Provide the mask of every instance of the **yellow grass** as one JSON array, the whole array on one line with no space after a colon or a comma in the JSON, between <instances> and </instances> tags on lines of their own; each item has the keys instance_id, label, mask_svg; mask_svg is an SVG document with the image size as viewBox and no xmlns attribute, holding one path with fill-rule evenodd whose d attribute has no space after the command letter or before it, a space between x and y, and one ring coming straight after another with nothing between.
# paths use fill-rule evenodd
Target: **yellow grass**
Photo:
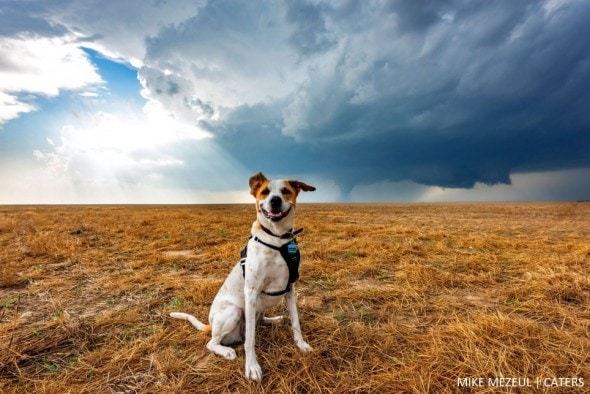
<instances>
[{"instance_id":1,"label":"yellow grass","mask_svg":"<svg viewBox=\"0 0 590 394\"><path fill-rule=\"evenodd\" d=\"M590 385L590 203L522 204L345 205L299 204L296 224L306 229L298 238L302 254L301 278L297 286L303 335L315 349L311 354L301 354L294 344L288 320L273 327L258 327L255 345L264 375L260 385L243 379L244 347L237 345L238 360L230 362L204 349L209 337L184 322L167 317L170 311L185 311L206 321L210 303L246 241L254 213L254 206L124 207L0 207L0 392L76 393L257 392L289 393L398 392L585 392ZM533 387L511 390L488 386L487 378L528 378ZM536 387L537 378L584 378L584 387ZM485 387L458 387L458 378L485 378ZM287 314L283 304L270 314Z\"/></svg>"}]
</instances>

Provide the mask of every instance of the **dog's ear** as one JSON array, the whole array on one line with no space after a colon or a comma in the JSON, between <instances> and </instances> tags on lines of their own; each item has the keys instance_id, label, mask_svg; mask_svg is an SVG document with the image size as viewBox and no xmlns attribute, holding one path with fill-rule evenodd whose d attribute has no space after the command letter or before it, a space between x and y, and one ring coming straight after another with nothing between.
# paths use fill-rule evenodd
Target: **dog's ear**
<instances>
[{"instance_id":1,"label":"dog's ear","mask_svg":"<svg viewBox=\"0 0 590 394\"><path fill-rule=\"evenodd\" d=\"M261 172L258 172L258 173L252 176L249 181L250 191L251 194L255 196L257 191L261 186L267 179Z\"/></svg>"},{"instance_id":2,"label":"dog's ear","mask_svg":"<svg viewBox=\"0 0 590 394\"><path fill-rule=\"evenodd\" d=\"M314 191L317 189L313 186L311 186L299 181L295 180L289 180L288 182L295 190L297 194L301 191L305 191L306 192L310 191Z\"/></svg>"}]
</instances>

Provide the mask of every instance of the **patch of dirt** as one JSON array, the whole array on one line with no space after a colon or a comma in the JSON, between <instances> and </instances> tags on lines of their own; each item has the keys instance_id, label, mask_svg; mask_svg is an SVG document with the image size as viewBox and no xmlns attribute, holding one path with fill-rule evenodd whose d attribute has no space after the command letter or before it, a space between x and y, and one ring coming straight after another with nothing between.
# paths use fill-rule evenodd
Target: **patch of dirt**
<instances>
[{"instance_id":1,"label":"patch of dirt","mask_svg":"<svg viewBox=\"0 0 590 394\"><path fill-rule=\"evenodd\" d=\"M499 306L499 299L495 297L482 293L476 294L464 290L460 290L455 292L451 294L442 294L437 297L443 301L452 304L461 304L474 307L488 309L495 308Z\"/></svg>"},{"instance_id":2,"label":"patch of dirt","mask_svg":"<svg viewBox=\"0 0 590 394\"><path fill-rule=\"evenodd\" d=\"M376 279L360 279L356 280L350 281L351 287L358 288L364 288L362 289L371 288L376 288L383 287L384 283Z\"/></svg>"},{"instance_id":3,"label":"patch of dirt","mask_svg":"<svg viewBox=\"0 0 590 394\"><path fill-rule=\"evenodd\" d=\"M325 302L323 301L322 297L316 296L307 296L303 297L299 297L299 298L298 302L302 305L314 310L318 310L325 306Z\"/></svg>"}]
</instances>

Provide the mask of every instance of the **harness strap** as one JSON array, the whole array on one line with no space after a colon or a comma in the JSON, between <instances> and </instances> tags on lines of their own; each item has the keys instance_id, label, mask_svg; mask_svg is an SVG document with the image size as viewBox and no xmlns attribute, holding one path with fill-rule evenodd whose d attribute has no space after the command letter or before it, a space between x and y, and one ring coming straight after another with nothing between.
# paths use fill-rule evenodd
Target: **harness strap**
<instances>
[{"instance_id":1,"label":"harness strap","mask_svg":"<svg viewBox=\"0 0 590 394\"><path fill-rule=\"evenodd\" d=\"M288 284L285 290L274 292L270 292L262 291L263 294L270 296L280 296L289 293L291 290L291 283L288 283Z\"/></svg>"},{"instance_id":2,"label":"harness strap","mask_svg":"<svg viewBox=\"0 0 590 394\"><path fill-rule=\"evenodd\" d=\"M281 249L281 248L265 242L260 239L256 236L250 236L249 239L253 239L252 238L257 242L260 243L265 246L275 250L280 251Z\"/></svg>"}]
</instances>

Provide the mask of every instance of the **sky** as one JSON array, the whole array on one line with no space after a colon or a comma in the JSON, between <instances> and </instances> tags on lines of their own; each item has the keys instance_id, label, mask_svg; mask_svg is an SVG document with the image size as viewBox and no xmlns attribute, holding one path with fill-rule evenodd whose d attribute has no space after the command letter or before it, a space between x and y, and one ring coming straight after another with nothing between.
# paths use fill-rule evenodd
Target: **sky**
<instances>
[{"instance_id":1,"label":"sky","mask_svg":"<svg viewBox=\"0 0 590 394\"><path fill-rule=\"evenodd\" d=\"M300 197L305 202L349 202L548 201L590 200L590 15L589 0L423 0L243 1L209 0L0 0L0 204L173 203L249 203L248 178L260 170L270 178L298 179L317 187L317 191Z\"/></svg>"}]
</instances>

